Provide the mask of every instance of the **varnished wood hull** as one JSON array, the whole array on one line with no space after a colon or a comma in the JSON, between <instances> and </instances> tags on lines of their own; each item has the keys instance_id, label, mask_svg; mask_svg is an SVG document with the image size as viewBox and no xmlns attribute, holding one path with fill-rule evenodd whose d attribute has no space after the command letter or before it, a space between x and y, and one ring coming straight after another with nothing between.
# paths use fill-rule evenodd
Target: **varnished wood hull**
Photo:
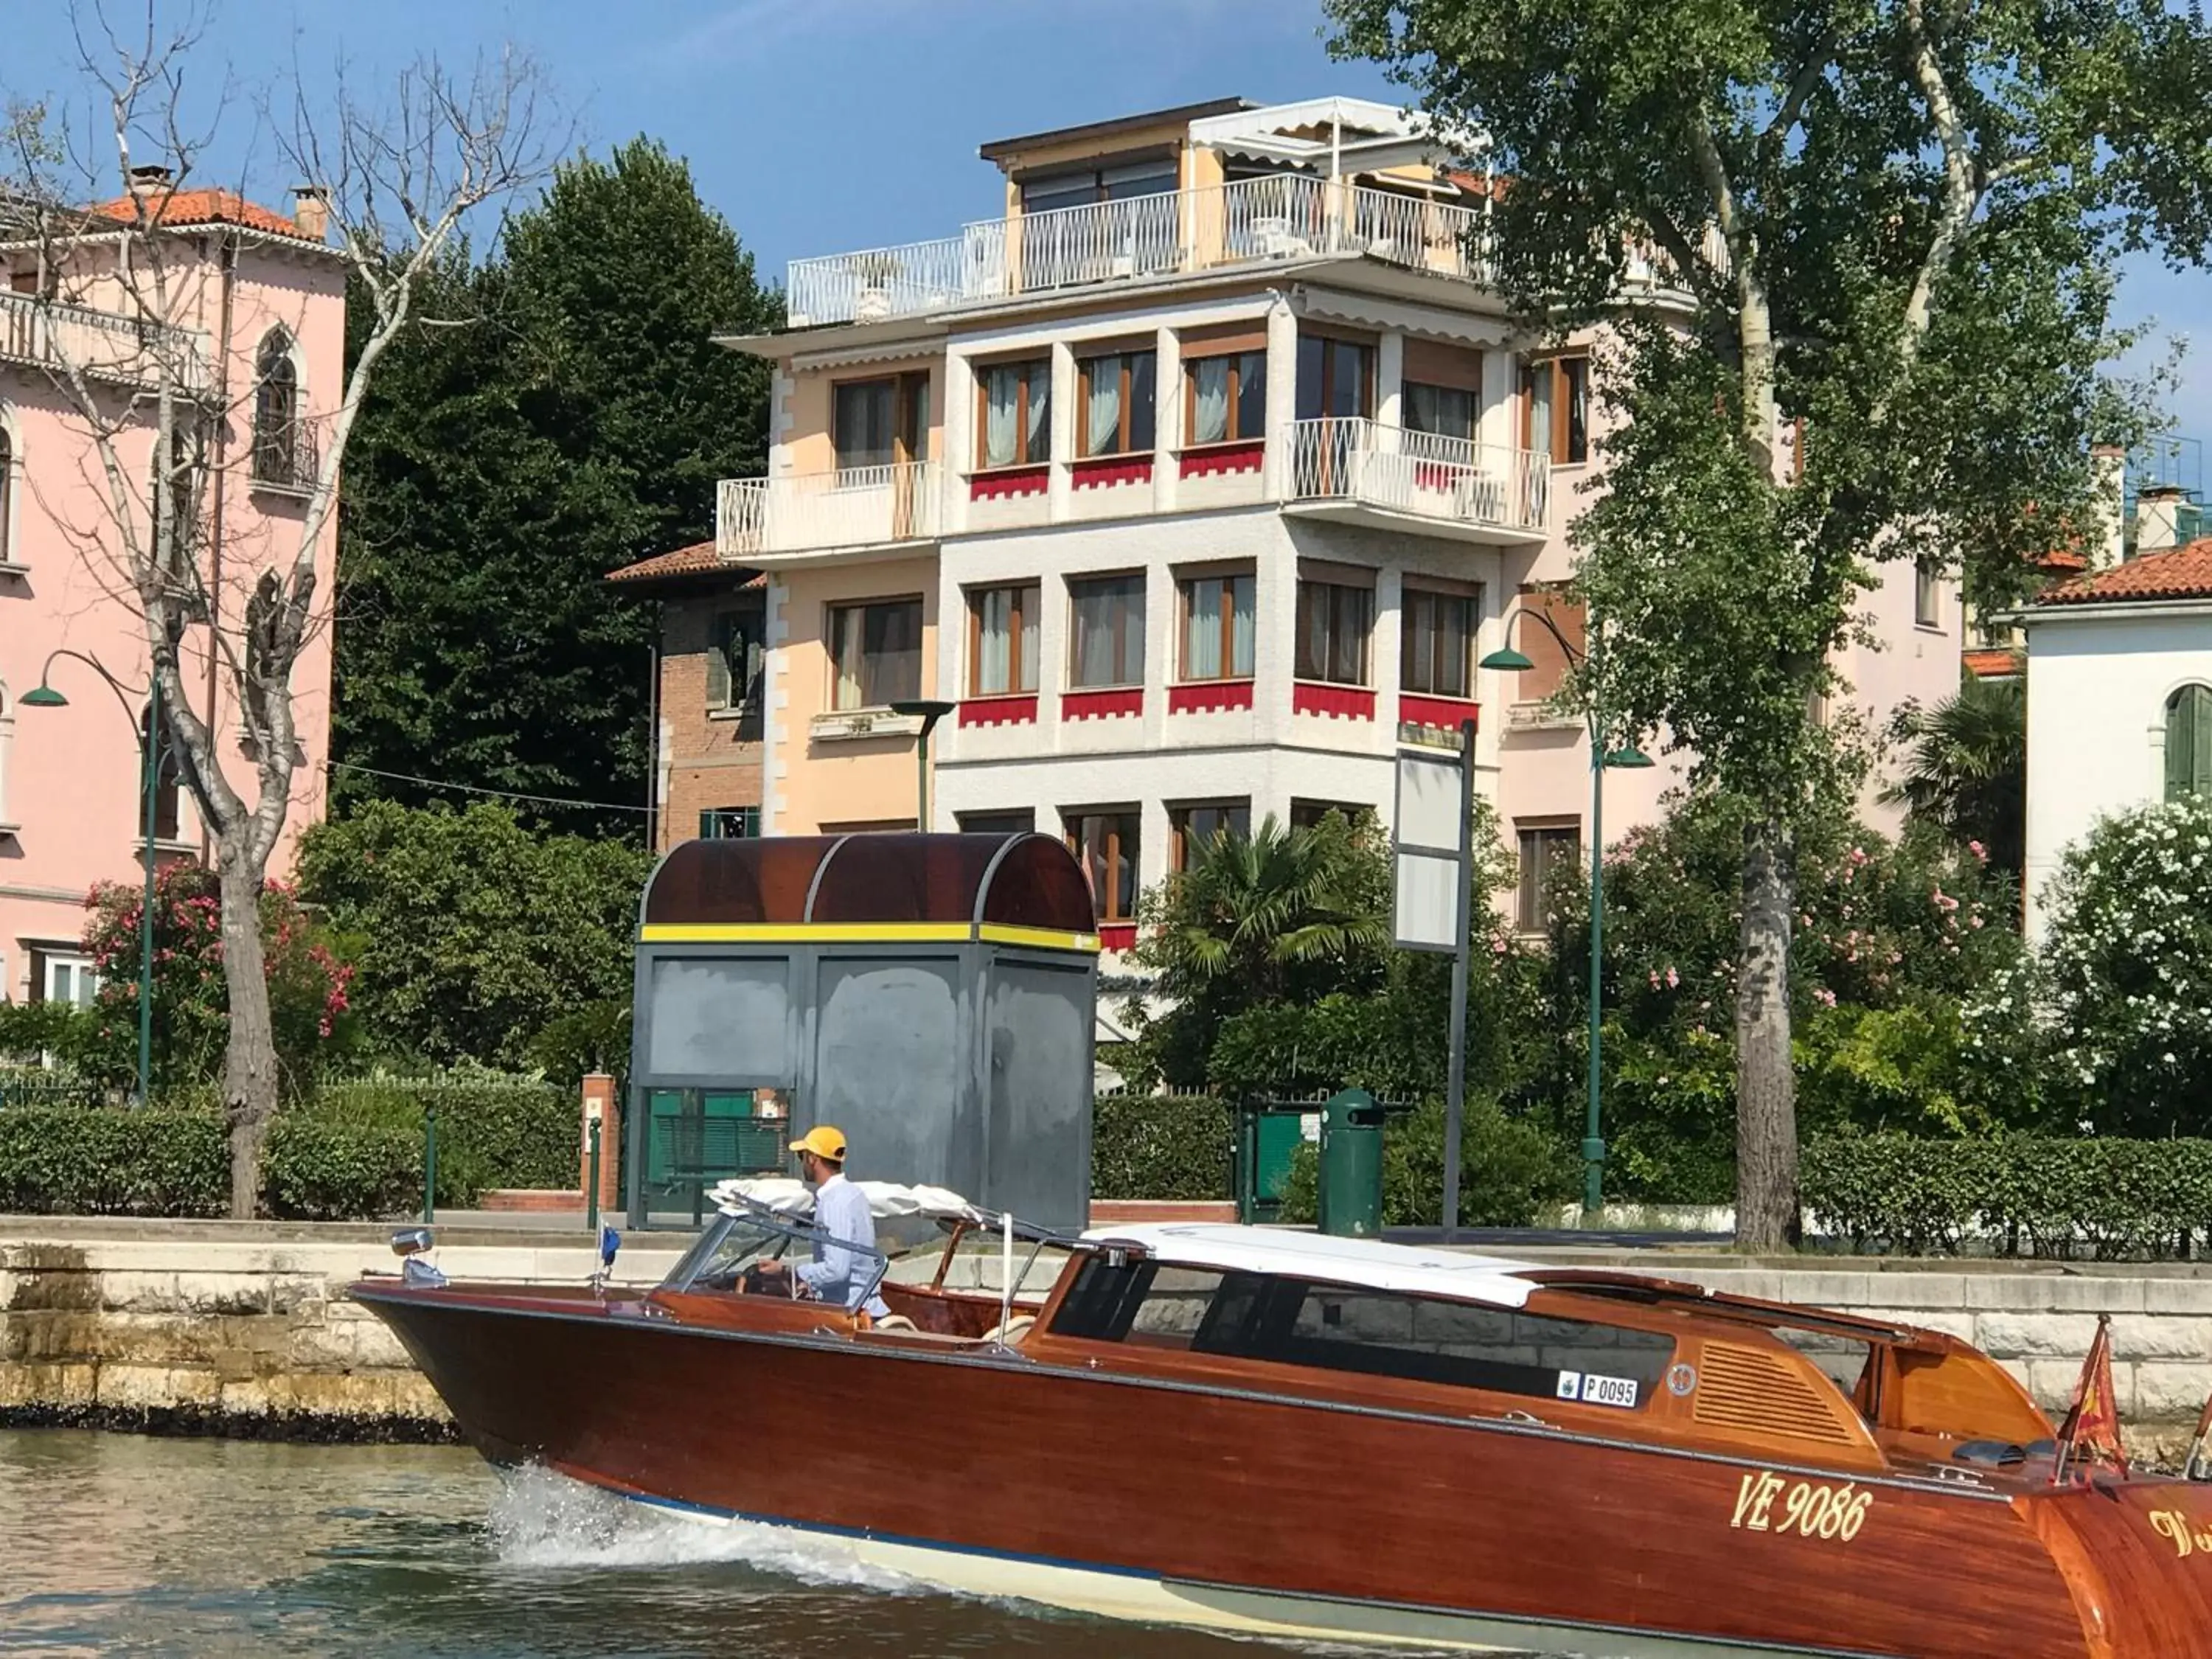
<instances>
[{"instance_id":1,"label":"varnished wood hull","mask_svg":"<svg viewBox=\"0 0 2212 1659\"><path fill-rule=\"evenodd\" d=\"M1454 1644L1548 1646L1597 1656L1728 1651L1967 1659L2212 1659L2212 1547L2183 1554L2154 1513L2212 1540L2212 1493L2169 1482L2023 1496L1929 1481L1859 1478L1849 1484L1870 1498L1850 1538L1784 1535L1757 1502L1760 1480L1843 1486L1838 1473L1567 1435L1531 1425L1425 1415L927 1346L853 1340L794 1322L781 1332L715 1330L550 1300L362 1286L356 1293L393 1326L475 1443L496 1462L534 1461L629 1494L711 1516L741 1516L836 1533L933 1581L1141 1616Z\"/></svg>"}]
</instances>

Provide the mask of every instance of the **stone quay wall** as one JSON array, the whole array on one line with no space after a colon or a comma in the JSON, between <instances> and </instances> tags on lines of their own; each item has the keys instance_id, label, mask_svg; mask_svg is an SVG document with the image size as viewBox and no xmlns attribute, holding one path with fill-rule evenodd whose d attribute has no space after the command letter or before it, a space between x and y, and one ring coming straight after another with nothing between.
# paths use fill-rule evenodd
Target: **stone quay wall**
<instances>
[{"instance_id":1,"label":"stone quay wall","mask_svg":"<svg viewBox=\"0 0 2212 1659\"><path fill-rule=\"evenodd\" d=\"M27 1220L0 1221L0 1421L72 1421L224 1432L409 1438L447 1432L445 1410L385 1325L346 1295L356 1279L397 1271L386 1228L217 1224ZM2053 1414L2064 1411L2101 1312L2112 1316L2118 1406L2130 1428L2161 1452L2185 1436L2212 1389L2212 1267L1960 1261L1756 1260L1715 1252L1625 1252L1565 1248L1515 1251L1559 1266L1620 1267L1757 1297L1837 1308L1957 1335L1999 1359ZM441 1230L437 1264L453 1278L576 1284L589 1277L594 1253L575 1235ZM617 1283L653 1283L665 1275L688 1240L678 1233L629 1237L617 1261Z\"/></svg>"},{"instance_id":2,"label":"stone quay wall","mask_svg":"<svg viewBox=\"0 0 2212 1659\"><path fill-rule=\"evenodd\" d=\"M33 1221L0 1230L0 1420L301 1438L436 1439L451 1434L446 1409L387 1327L346 1293L359 1278L397 1273L387 1229L278 1229L172 1224L169 1231L122 1224L112 1237L86 1236L87 1222L61 1226ZM450 1277L573 1285L588 1279L597 1255L584 1242L520 1235L486 1243L452 1243L441 1230L435 1261ZM672 1237L621 1253L614 1281L654 1283L672 1266L684 1241Z\"/></svg>"}]
</instances>

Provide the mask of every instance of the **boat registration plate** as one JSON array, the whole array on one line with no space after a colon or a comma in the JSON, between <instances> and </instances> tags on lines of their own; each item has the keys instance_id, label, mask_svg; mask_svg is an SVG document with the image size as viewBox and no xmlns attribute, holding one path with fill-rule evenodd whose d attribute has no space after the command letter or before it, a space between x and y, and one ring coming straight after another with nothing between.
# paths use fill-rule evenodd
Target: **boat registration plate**
<instances>
[{"instance_id":1,"label":"boat registration plate","mask_svg":"<svg viewBox=\"0 0 2212 1659\"><path fill-rule=\"evenodd\" d=\"M1638 1383L1635 1379L1563 1370L1559 1375L1557 1395L1558 1398L1623 1408L1634 1408L1638 1401Z\"/></svg>"}]
</instances>

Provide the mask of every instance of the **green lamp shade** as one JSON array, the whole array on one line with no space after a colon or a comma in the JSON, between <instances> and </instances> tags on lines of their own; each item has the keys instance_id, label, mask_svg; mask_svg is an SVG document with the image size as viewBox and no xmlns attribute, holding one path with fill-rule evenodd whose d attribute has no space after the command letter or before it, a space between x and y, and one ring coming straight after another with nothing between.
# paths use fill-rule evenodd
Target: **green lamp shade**
<instances>
[{"instance_id":1,"label":"green lamp shade","mask_svg":"<svg viewBox=\"0 0 2212 1659\"><path fill-rule=\"evenodd\" d=\"M1504 672L1520 672L1533 669L1535 665L1532 659L1516 649L1508 647L1492 653L1480 659L1479 665L1481 669Z\"/></svg>"},{"instance_id":2,"label":"green lamp shade","mask_svg":"<svg viewBox=\"0 0 2212 1659\"><path fill-rule=\"evenodd\" d=\"M1654 765L1652 759L1639 750L1632 747L1626 747L1606 753L1602 764L1608 769L1647 769Z\"/></svg>"},{"instance_id":3,"label":"green lamp shade","mask_svg":"<svg viewBox=\"0 0 2212 1659\"><path fill-rule=\"evenodd\" d=\"M44 684L22 695L20 702L25 706L40 708L60 708L68 706L68 700L62 693Z\"/></svg>"}]
</instances>

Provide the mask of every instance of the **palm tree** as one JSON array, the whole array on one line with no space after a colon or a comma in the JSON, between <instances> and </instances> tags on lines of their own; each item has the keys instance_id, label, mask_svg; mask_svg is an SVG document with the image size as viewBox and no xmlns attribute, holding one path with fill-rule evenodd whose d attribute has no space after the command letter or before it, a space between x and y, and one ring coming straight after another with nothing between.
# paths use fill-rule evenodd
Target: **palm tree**
<instances>
[{"instance_id":1,"label":"palm tree","mask_svg":"<svg viewBox=\"0 0 2212 1659\"><path fill-rule=\"evenodd\" d=\"M1192 853L1186 867L1148 898L1155 916L1141 953L1165 995L1238 1006L1346 988L1370 967L1378 975L1390 943L1389 867L1370 829L1332 814L1316 825L1285 828L1270 814L1249 837L1224 831Z\"/></svg>"},{"instance_id":2,"label":"palm tree","mask_svg":"<svg viewBox=\"0 0 2212 1659\"><path fill-rule=\"evenodd\" d=\"M1926 708L1910 708L1902 712L1892 728L1909 746L1902 775L1881 797L1887 803L1904 805L1910 820L1935 828L1960 843L1980 842L1991 866L2021 876L2024 857L2026 734L2024 684L2019 678L1988 679L1970 676L1957 694Z\"/></svg>"}]
</instances>

